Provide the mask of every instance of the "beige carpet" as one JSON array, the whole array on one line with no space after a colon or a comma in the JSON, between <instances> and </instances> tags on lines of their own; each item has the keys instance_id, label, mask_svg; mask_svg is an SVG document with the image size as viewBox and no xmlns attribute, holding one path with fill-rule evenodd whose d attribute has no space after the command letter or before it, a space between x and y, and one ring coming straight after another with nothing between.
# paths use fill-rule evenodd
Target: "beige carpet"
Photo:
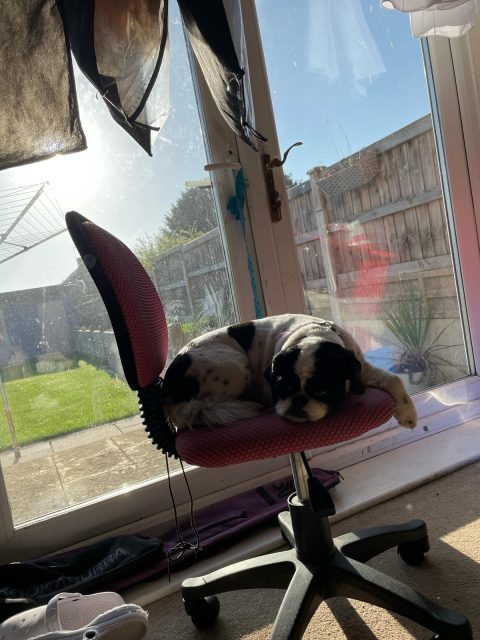
<instances>
[{"instance_id":1,"label":"beige carpet","mask_svg":"<svg viewBox=\"0 0 480 640\"><path fill-rule=\"evenodd\" d=\"M444 606L454 609L468 616L475 631L480 634L480 486L480 463L475 463L425 486L337 523L333 528L334 535L339 535L356 529L385 524L399 523L414 518L424 518L429 526L431 549L422 567L407 567L398 557L395 550L391 550L370 561L371 566L407 583ZM182 639L227 640L267 640L284 592L272 590L254 590L220 595L221 614L216 626L206 632L197 632L184 612L180 594L176 594L148 606L151 626L146 640ZM355 601L336 599L323 603L312 620L304 636L304 640L429 640L433 634L413 623L372 606Z\"/></svg>"}]
</instances>

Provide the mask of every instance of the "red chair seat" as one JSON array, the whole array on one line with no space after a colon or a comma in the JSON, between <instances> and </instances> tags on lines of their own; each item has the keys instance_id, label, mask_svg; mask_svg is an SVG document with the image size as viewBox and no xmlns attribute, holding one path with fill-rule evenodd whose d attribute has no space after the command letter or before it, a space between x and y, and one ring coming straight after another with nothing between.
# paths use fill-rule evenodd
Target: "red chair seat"
<instances>
[{"instance_id":1,"label":"red chair seat","mask_svg":"<svg viewBox=\"0 0 480 640\"><path fill-rule=\"evenodd\" d=\"M323 419L315 423L297 423L286 420L277 415L274 410L269 410L254 418L244 419L233 424L214 427L198 427L194 429L184 429L178 432L176 440L177 451L186 463L203 467L221 467L256 460L266 459L339 443L355 438L387 422L393 415L395 404L391 395L384 391L368 388L363 396L348 394L341 408L334 416Z\"/></svg>"}]
</instances>

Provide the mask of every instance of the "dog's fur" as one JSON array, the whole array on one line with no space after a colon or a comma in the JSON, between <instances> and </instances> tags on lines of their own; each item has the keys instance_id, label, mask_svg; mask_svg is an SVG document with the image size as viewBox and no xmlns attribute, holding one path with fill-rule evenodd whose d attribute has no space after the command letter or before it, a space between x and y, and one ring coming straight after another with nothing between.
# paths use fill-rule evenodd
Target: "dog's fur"
<instances>
[{"instance_id":1,"label":"dog's fur","mask_svg":"<svg viewBox=\"0 0 480 640\"><path fill-rule=\"evenodd\" d=\"M334 323L304 315L285 314L219 329L194 339L181 350L167 370L162 390L164 412L178 429L200 425L228 424L254 415L275 405L277 413L292 421L315 421L335 412L341 404L346 393L363 394L366 386L384 389L392 395L396 402L395 417L402 426L413 429L417 421L416 410L399 377L369 364L351 334Z\"/></svg>"}]
</instances>

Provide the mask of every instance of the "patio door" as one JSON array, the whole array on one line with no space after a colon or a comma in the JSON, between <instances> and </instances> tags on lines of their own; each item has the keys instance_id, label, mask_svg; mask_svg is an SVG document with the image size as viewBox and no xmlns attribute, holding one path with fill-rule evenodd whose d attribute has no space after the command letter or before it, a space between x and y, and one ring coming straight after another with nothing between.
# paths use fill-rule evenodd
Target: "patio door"
<instances>
[{"instance_id":1,"label":"patio door","mask_svg":"<svg viewBox=\"0 0 480 640\"><path fill-rule=\"evenodd\" d=\"M353 334L370 362L401 375L425 422L424 435L446 425L432 417L449 407L478 398L478 380L475 375L474 351L478 351L478 331L471 319L479 316L473 264L478 268L478 247L463 136L456 84L468 71L463 67L454 68L448 39L413 40L407 15L387 10L368 0L282 1L257 0L242 2L249 52L252 87L258 126L270 139L263 151L278 156L299 140L304 145L293 149L275 177L283 220L272 225L284 270L291 275L280 285L285 293L290 281L301 282L306 313L338 322ZM398 444L423 435L401 431L390 439ZM259 246L259 262L265 259ZM394 428L394 420L382 430ZM264 298L270 300L267 284Z\"/></svg>"},{"instance_id":2,"label":"patio door","mask_svg":"<svg viewBox=\"0 0 480 640\"><path fill-rule=\"evenodd\" d=\"M218 112L204 115L195 70L188 53L177 6L173 2L170 13L170 41L172 52L169 116L150 159L113 121L84 75L75 70L81 118L89 146L87 151L5 171L0 176L0 375L6 402L0 408L0 483L5 534L3 560L48 552L166 509L170 504L167 490L159 489L166 477L165 459L148 439L141 424L136 396L125 383L111 324L102 301L65 228L64 213L74 209L113 233L133 250L147 269L163 302L169 328L169 361L192 337L255 315L245 244L239 223L227 212L226 203L232 195L230 169L210 174L203 169L206 164L236 159L235 139ZM221 143L212 138L204 145L205 118L221 132ZM36 247L21 252L22 246L39 243ZM259 304L263 305L261 288L257 289ZM256 270L254 249L249 251ZM179 464L172 460L174 474Z\"/></svg>"}]
</instances>

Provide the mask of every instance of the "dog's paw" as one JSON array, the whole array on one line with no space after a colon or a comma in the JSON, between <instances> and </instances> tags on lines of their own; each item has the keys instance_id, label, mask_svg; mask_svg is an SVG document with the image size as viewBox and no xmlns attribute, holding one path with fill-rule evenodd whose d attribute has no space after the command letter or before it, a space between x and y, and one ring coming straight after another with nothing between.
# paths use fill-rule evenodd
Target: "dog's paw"
<instances>
[{"instance_id":1,"label":"dog's paw","mask_svg":"<svg viewBox=\"0 0 480 640\"><path fill-rule=\"evenodd\" d=\"M396 409L394 414L394 418L398 421L399 425L410 429L414 429L417 424L417 413L413 402L409 396L405 394L401 399L399 403L397 403Z\"/></svg>"},{"instance_id":2,"label":"dog's paw","mask_svg":"<svg viewBox=\"0 0 480 640\"><path fill-rule=\"evenodd\" d=\"M265 411L265 407L261 404L253 401L243 401L242 403L244 407L245 410L251 412L252 417L264 411Z\"/></svg>"}]
</instances>

